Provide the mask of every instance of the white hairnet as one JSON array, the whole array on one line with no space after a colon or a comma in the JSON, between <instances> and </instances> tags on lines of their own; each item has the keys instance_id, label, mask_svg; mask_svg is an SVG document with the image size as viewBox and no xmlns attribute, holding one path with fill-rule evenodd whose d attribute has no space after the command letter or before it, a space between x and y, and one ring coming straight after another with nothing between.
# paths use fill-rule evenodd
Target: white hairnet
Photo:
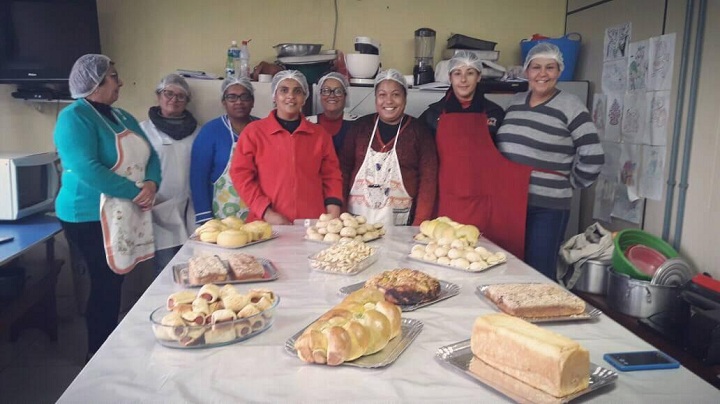
<instances>
[{"instance_id":1,"label":"white hairnet","mask_svg":"<svg viewBox=\"0 0 720 404\"><path fill-rule=\"evenodd\" d=\"M386 80L390 80L394 81L398 83L404 88L407 94L408 85L405 79L403 74L397 70L393 68L381 71L377 75L374 84L374 89L377 89L377 87L381 82Z\"/></svg>"},{"instance_id":2,"label":"white hairnet","mask_svg":"<svg viewBox=\"0 0 720 404\"><path fill-rule=\"evenodd\" d=\"M343 75L334 71L323 76L318 82L318 87L321 88L326 80L330 79L334 79L341 83L345 92L347 93L349 89L349 82L347 78Z\"/></svg>"},{"instance_id":3,"label":"white hairnet","mask_svg":"<svg viewBox=\"0 0 720 404\"><path fill-rule=\"evenodd\" d=\"M174 85L181 88L185 93L190 100L191 96L191 92L188 84L184 77L175 73L171 73L161 79L159 83L156 88L156 92L158 94L168 86L170 85Z\"/></svg>"},{"instance_id":4,"label":"white hairnet","mask_svg":"<svg viewBox=\"0 0 720 404\"><path fill-rule=\"evenodd\" d=\"M551 43L547 42L541 42L531 48L527 55L524 63L523 70L527 70L528 67L531 61L536 58L541 58L554 59L558 63L560 72L564 71L564 63L563 56L559 48L555 45Z\"/></svg>"},{"instance_id":5,"label":"white hairnet","mask_svg":"<svg viewBox=\"0 0 720 404\"><path fill-rule=\"evenodd\" d=\"M247 89L250 94L254 97L254 88L252 85L249 77L237 77L227 76L223 81L221 87L221 93L223 98L228 87L235 85L240 85Z\"/></svg>"},{"instance_id":6,"label":"white hairnet","mask_svg":"<svg viewBox=\"0 0 720 404\"><path fill-rule=\"evenodd\" d=\"M69 77L69 87L72 98L77 99L86 97L93 93L102 81L109 69L112 63L110 58L101 54L87 54L78 58L72 68Z\"/></svg>"},{"instance_id":7,"label":"white hairnet","mask_svg":"<svg viewBox=\"0 0 720 404\"><path fill-rule=\"evenodd\" d=\"M300 72L296 70L284 70L275 74L272 80L271 85L271 90L272 98L274 99L278 85L282 81L286 79L291 79L296 81L300 84L305 95L305 99L307 100L309 93L308 84L305 76Z\"/></svg>"},{"instance_id":8,"label":"white hairnet","mask_svg":"<svg viewBox=\"0 0 720 404\"><path fill-rule=\"evenodd\" d=\"M470 52L463 50L458 50L448 62L448 75L452 73L456 69L465 66L473 68L479 72L477 73L482 73L483 64L482 62L475 53Z\"/></svg>"}]
</instances>

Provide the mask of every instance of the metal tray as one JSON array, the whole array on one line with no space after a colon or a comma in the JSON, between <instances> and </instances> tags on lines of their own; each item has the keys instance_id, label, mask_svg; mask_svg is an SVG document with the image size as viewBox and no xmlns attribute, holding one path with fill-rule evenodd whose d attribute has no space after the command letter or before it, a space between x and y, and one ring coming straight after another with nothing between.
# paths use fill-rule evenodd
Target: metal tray
<instances>
[{"instance_id":1,"label":"metal tray","mask_svg":"<svg viewBox=\"0 0 720 404\"><path fill-rule=\"evenodd\" d=\"M586 302L585 303L585 311L584 313L567 316L549 317L519 317L525 320L532 323L557 322L579 321L590 320L597 318L602 315L602 311L598 309ZM476 290L476 294L482 299L494 305L495 303L485 295L484 291L488 287L493 285L479 285Z\"/></svg>"},{"instance_id":2,"label":"metal tray","mask_svg":"<svg viewBox=\"0 0 720 404\"><path fill-rule=\"evenodd\" d=\"M320 240L315 240L309 239L306 234L304 237L303 237L305 241L322 244L329 245L335 244L337 242L328 242ZM373 238L369 240L364 240L362 241L366 243L375 241L380 239L384 237L382 236L378 236L380 237Z\"/></svg>"},{"instance_id":3,"label":"metal tray","mask_svg":"<svg viewBox=\"0 0 720 404\"><path fill-rule=\"evenodd\" d=\"M401 329L401 334L389 342L387 346L380 351L374 354L360 357L350 362L343 362L341 365L365 368L377 368L384 367L391 364L399 357L418 335L421 331L423 327L423 323L418 320L407 318L402 318ZM297 358L297 352L294 347L295 342L306 329L302 329L286 341L285 346L285 351Z\"/></svg>"},{"instance_id":4,"label":"metal tray","mask_svg":"<svg viewBox=\"0 0 720 404\"><path fill-rule=\"evenodd\" d=\"M464 272L468 272L477 273L486 271L490 269L506 263L508 258L504 261L494 264L490 265L486 268L475 270L468 269L464 269L457 267L449 265L440 264L436 262L428 261L416 258L408 254L407 259L417 262L437 266L444 268L448 268Z\"/></svg>"},{"instance_id":5,"label":"metal tray","mask_svg":"<svg viewBox=\"0 0 720 404\"><path fill-rule=\"evenodd\" d=\"M371 247L374 251L366 258L352 265L347 271L328 269L324 268L334 265L333 264L318 260L315 258L317 254L313 254L308 257L309 266L315 271L332 274L351 276L355 275L363 271L373 264L378 260L380 253L380 247Z\"/></svg>"},{"instance_id":6,"label":"metal tray","mask_svg":"<svg viewBox=\"0 0 720 404\"><path fill-rule=\"evenodd\" d=\"M420 308L428 306L457 295L460 293L460 287L456 284L440 280L439 279L440 287L440 293L435 299L428 301L410 305L398 305L404 313L416 310ZM365 281L340 288L339 292L346 295L351 293L364 287Z\"/></svg>"},{"instance_id":7,"label":"metal tray","mask_svg":"<svg viewBox=\"0 0 720 404\"><path fill-rule=\"evenodd\" d=\"M274 280L278 279L278 271L272 262L264 258L255 258L264 268L265 272L262 278L238 280L230 279L224 282L217 282L217 284L236 284L262 282L274 281ZM182 286L189 287L200 287L200 284L193 284L189 282L188 269L188 263L173 265L172 270L173 278L174 282ZM233 276L231 271L228 272L229 277ZM228 262L223 260L224 264Z\"/></svg>"},{"instance_id":8,"label":"metal tray","mask_svg":"<svg viewBox=\"0 0 720 404\"><path fill-rule=\"evenodd\" d=\"M474 357L470 347L470 340L465 340L457 343L441 347L436 352L435 357L443 365L456 372L470 377L518 402L527 403L565 403L606 386L613 384L618 377L617 373L609 369L590 363L590 378L588 388L564 397L558 398L524 383L486 364ZM474 372L470 370L471 361L473 365Z\"/></svg>"},{"instance_id":9,"label":"metal tray","mask_svg":"<svg viewBox=\"0 0 720 404\"><path fill-rule=\"evenodd\" d=\"M267 239L264 239L251 242L239 247L224 247L220 246L215 243L206 242L199 240L197 235L194 234L190 236L190 240L200 244L212 246L229 249L238 249L248 247L252 245L269 241L278 237L279 233L276 231L272 231L271 237Z\"/></svg>"},{"instance_id":10,"label":"metal tray","mask_svg":"<svg viewBox=\"0 0 720 404\"><path fill-rule=\"evenodd\" d=\"M437 240L419 239L414 238L416 237L422 234L423 233L418 233L417 232L411 241L416 244L421 244L426 245L430 243L431 241L435 241ZM477 247L480 239L483 238L482 232L475 244L476 248Z\"/></svg>"}]
</instances>

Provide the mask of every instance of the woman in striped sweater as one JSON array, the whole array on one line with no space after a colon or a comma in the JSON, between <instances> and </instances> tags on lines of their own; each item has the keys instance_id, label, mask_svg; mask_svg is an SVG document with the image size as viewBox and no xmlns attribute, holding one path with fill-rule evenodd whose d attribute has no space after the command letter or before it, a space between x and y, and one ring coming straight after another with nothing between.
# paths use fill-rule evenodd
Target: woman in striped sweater
<instances>
[{"instance_id":1,"label":"woman in striped sweater","mask_svg":"<svg viewBox=\"0 0 720 404\"><path fill-rule=\"evenodd\" d=\"M496 143L501 153L509 160L534 167L530 180L525 241L525 262L553 280L556 278L556 264L558 253L568 222L573 189L587 188L594 183L604 162L604 155L595 126L583 102L573 95L563 92L556 88L557 81L564 67L562 54L556 45L541 42L529 51L524 66L529 84L530 92L515 94L507 109L504 122L496 137Z\"/></svg>"}]
</instances>

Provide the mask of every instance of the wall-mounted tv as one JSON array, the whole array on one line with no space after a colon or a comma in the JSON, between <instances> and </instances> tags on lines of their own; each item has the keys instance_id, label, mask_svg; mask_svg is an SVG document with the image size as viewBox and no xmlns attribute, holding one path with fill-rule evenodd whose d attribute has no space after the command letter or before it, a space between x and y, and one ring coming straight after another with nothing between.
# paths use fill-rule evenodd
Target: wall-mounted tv
<instances>
[{"instance_id":1,"label":"wall-mounted tv","mask_svg":"<svg viewBox=\"0 0 720 404\"><path fill-rule=\"evenodd\" d=\"M39 87L49 83L66 85L71 68L78 57L88 53L101 53L96 0L0 0L0 83L14 83L24 87Z\"/></svg>"}]
</instances>

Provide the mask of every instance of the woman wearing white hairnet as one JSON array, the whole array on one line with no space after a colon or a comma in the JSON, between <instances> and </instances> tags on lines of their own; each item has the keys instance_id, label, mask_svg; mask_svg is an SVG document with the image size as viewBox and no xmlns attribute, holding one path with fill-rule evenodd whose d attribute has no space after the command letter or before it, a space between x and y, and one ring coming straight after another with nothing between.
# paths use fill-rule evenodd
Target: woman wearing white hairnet
<instances>
[{"instance_id":1,"label":"woman wearing white hairnet","mask_svg":"<svg viewBox=\"0 0 720 404\"><path fill-rule=\"evenodd\" d=\"M332 135L335 151L339 155L342 148L343 141L352 122L358 117L344 112L348 95L349 83L345 76L336 72L331 72L322 77L318 82L320 97L320 103L324 112L317 115L309 116L307 119L311 122L316 123L323 127L326 131Z\"/></svg>"},{"instance_id":2,"label":"woman wearing white hairnet","mask_svg":"<svg viewBox=\"0 0 720 404\"><path fill-rule=\"evenodd\" d=\"M169 74L161 79L155 90L158 105L149 108L148 115L149 119L140 124L160 159L163 181L156 194L155 204L152 209L155 246L155 266L157 274L168 264L194 229L194 213L190 199L189 177L190 167L190 154L193 142L197 133L197 122L194 117L186 108L191 98L190 89L185 79L177 74Z\"/></svg>"},{"instance_id":3,"label":"woman wearing white hairnet","mask_svg":"<svg viewBox=\"0 0 720 404\"><path fill-rule=\"evenodd\" d=\"M150 213L161 178L161 172L159 160L135 118L125 111L111 106L118 98L122 82L112 61L105 55L90 54L79 57L69 75L70 94L77 100L60 112L54 131L54 140L63 168L61 187L56 200L56 213L61 222L66 238L81 254L87 265L91 283L86 319L88 334L88 359L96 352L117 324L121 298L122 274L129 272L139 262L153 257L152 220Z\"/></svg>"},{"instance_id":4,"label":"woman wearing white hairnet","mask_svg":"<svg viewBox=\"0 0 720 404\"><path fill-rule=\"evenodd\" d=\"M523 249L526 204L516 200L526 195L529 175L529 168L508 160L501 155L493 142L493 138L503 120L504 112L500 106L486 99L484 94L476 90L481 79L482 61L472 52L458 51L448 63L449 79L451 87L441 101L430 105L420 118L434 130L439 162L437 216L447 216L458 222L474 225L491 240L514 254L522 257Z\"/></svg>"},{"instance_id":5,"label":"woman wearing white hairnet","mask_svg":"<svg viewBox=\"0 0 720 404\"><path fill-rule=\"evenodd\" d=\"M404 113L407 99L407 84L402 74L394 68L378 73L375 79L375 97L376 113L365 116L354 122L345 140L340 158L343 175L343 188L347 201L348 211L353 214L364 215L370 223L380 222L390 225L418 225L423 221L431 218L437 190L437 154L434 140L427 127L416 119Z\"/></svg>"},{"instance_id":6,"label":"woman wearing white hairnet","mask_svg":"<svg viewBox=\"0 0 720 404\"><path fill-rule=\"evenodd\" d=\"M570 207L573 190L591 186L598 176L604 161L604 155L596 129L583 101L573 95L561 91L555 86L564 67L562 54L556 45L542 41L533 47L527 55L524 66L530 91L514 95L507 109L505 120L496 137L496 142L501 153L510 160L530 167L532 171L528 193L524 261L551 279L556 280L556 261L569 218Z\"/></svg>"},{"instance_id":7,"label":"woman wearing white hairnet","mask_svg":"<svg viewBox=\"0 0 720 404\"><path fill-rule=\"evenodd\" d=\"M288 225L297 219L316 218L325 213L335 217L339 216L342 203L342 180L331 137L322 127L306 120L301 113L308 96L308 84L303 74L294 70L286 70L278 73L273 77L271 88L275 109L265 118L248 125L238 143L233 158L230 172L234 184L243 200L247 202L250 210L248 221L260 219L274 225Z\"/></svg>"},{"instance_id":8,"label":"woman wearing white hairnet","mask_svg":"<svg viewBox=\"0 0 720 404\"><path fill-rule=\"evenodd\" d=\"M230 166L235 145L248 124L259 119L251 114L254 104L254 89L248 77L228 77L221 84L221 102L227 113L204 124L192 146L190 170L190 184L196 224L201 224L211 219L233 216L246 220L248 213L248 205L239 197L230 177Z\"/></svg>"}]
</instances>

